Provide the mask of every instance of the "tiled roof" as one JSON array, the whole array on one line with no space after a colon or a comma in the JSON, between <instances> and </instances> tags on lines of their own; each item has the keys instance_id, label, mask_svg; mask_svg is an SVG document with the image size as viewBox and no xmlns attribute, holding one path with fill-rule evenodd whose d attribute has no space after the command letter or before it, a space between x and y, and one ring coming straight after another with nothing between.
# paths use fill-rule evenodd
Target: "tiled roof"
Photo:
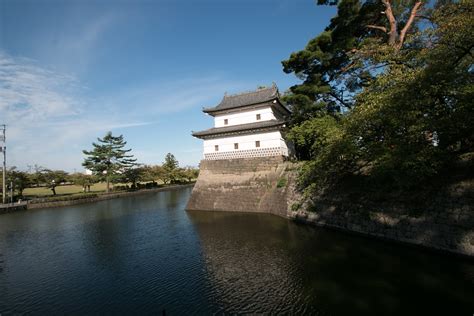
<instances>
[{"instance_id":1,"label":"tiled roof","mask_svg":"<svg viewBox=\"0 0 474 316\"><path fill-rule=\"evenodd\" d=\"M215 128L211 128L203 131L193 132L192 135L196 137L202 137L214 135L231 133L236 132L250 131L251 130L262 129L276 127L280 126L285 124L286 122L282 120L268 120L259 122L228 126Z\"/></svg>"},{"instance_id":2,"label":"tiled roof","mask_svg":"<svg viewBox=\"0 0 474 316\"><path fill-rule=\"evenodd\" d=\"M257 104L266 102L271 101L279 97L278 89L274 83L271 87L259 89L255 91L251 92L242 93L233 95L225 95L221 102L216 106L212 108L204 108L203 111L208 113L231 109L249 105Z\"/></svg>"}]
</instances>

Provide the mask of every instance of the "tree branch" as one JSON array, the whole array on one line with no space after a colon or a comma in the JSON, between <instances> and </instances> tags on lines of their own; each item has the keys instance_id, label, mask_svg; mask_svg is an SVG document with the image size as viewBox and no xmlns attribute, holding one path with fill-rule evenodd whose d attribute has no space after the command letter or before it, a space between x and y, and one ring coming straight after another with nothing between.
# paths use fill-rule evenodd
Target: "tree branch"
<instances>
[{"instance_id":1,"label":"tree branch","mask_svg":"<svg viewBox=\"0 0 474 316\"><path fill-rule=\"evenodd\" d=\"M416 16L417 12L422 5L423 4L421 1L417 1L413 7L411 11L410 16L406 24L402 30L401 30L399 39L398 43L396 47L399 50L402 46L403 45L405 38L407 30L408 31L412 24Z\"/></svg>"},{"instance_id":2,"label":"tree branch","mask_svg":"<svg viewBox=\"0 0 474 316\"><path fill-rule=\"evenodd\" d=\"M388 44L395 47L398 34L397 29L397 23L393 13L391 5L390 0L381 0L385 7L386 8L384 13L386 15L390 25L390 29L387 33L389 34L389 39Z\"/></svg>"},{"instance_id":3,"label":"tree branch","mask_svg":"<svg viewBox=\"0 0 474 316\"><path fill-rule=\"evenodd\" d=\"M352 106L351 105L346 103L343 99L339 97L336 93L332 92L330 93L329 94L329 95L336 99L339 102L345 107L348 109L350 109Z\"/></svg>"},{"instance_id":4,"label":"tree branch","mask_svg":"<svg viewBox=\"0 0 474 316\"><path fill-rule=\"evenodd\" d=\"M455 45L455 47L460 49L463 50L463 54L459 56L453 64L454 66L458 66L458 65L462 60L465 57L469 55L472 57L473 55L471 51L473 50L474 46L474 45L470 45L472 46L468 48L461 47L457 45Z\"/></svg>"},{"instance_id":5,"label":"tree branch","mask_svg":"<svg viewBox=\"0 0 474 316\"><path fill-rule=\"evenodd\" d=\"M365 27L369 28L376 29L383 31L385 33L387 33L387 31L386 27L374 25L368 25Z\"/></svg>"}]
</instances>

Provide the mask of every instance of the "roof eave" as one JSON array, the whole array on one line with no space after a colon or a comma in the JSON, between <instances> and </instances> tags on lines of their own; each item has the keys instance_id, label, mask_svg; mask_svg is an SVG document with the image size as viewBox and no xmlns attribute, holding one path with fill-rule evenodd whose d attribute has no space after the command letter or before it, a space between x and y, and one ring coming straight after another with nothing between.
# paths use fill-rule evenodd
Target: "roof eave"
<instances>
[{"instance_id":1,"label":"roof eave","mask_svg":"<svg viewBox=\"0 0 474 316\"><path fill-rule=\"evenodd\" d=\"M209 108L205 108L204 107L203 112L212 116L214 116L220 113L223 113L240 109L247 107L256 106L260 105L264 106L266 105L271 106L273 105L273 101L277 100L281 107L285 109L288 114L291 114L291 111L284 106L281 102L278 97L274 97L276 98L269 99L265 101L237 106L224 109Z\"/></svg>"},{"instance_id":2,"label":"roof eave","mask_svg":"<svg viewBox=\"0 0 474 316\"><path fill-rule=\"evenodd\" d=\"M279 130L287 124L287 122L281 122L274 125L262 127L255 127L251 128L232 131L222 131L210 132L203 135L198 134L201 132L194 132L193 131L192 136L200 139L217 138L219 138L216 136L224 136L240 134L248 134L257 131L262 131Z\"/></svg>"}]
</instances>

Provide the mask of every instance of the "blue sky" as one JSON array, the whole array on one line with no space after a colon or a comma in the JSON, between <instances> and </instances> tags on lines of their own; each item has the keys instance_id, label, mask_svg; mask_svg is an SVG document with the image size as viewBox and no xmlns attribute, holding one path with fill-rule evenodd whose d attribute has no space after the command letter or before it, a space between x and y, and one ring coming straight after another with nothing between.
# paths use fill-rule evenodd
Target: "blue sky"
<instances>
[{"instance_id":1,"label":"blue sky","mask_svg":"<svg viewBox=\"0 0 474 316\"><path fill-rule=\"evenodd\" d=\"M314 0L220 0L168 1L84 0L80 1L0 0L0 123L7 124L7 149L9 166L15 165L23 169L35 164L53 169L82 170L82 149L90 149L92 141L109 131L123 135L140 163L161 164L167 151L173 153L182 166L189 165L197 166L202 155L202 141L191 137L191 131L212 127L212 118L201 112L202 107L215 106L226 92L233 93L255 89L258 85L270 85L274 80L283 92L298 81L293 75L282 72L281 62L293 52L303 48L309 40L323 30L335 12L335 7L316 6Z\"/></svg>"}]
</instances>

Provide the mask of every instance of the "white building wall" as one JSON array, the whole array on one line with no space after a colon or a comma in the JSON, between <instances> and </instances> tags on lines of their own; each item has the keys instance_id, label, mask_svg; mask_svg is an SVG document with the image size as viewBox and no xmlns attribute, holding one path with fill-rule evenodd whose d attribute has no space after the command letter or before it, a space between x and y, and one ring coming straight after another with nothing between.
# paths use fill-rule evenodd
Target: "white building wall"
<instances>
[{"instance_id":1,"label":"white building wall","mask_svg":"<svg viewBox=\"0 0 474 316\"><path fill-rule=\"evenodd\" d=\"M233 113L218 115L215 116L215 127L221 127L235 125L252 123L262 121L272 120L277 119L270 106L266 106L268 107L263 107L258 109ZM257 114L260 114L260 120L256 120ZM225 119L229 120L228 121L228 125L225 124Z\"/></svg>"},{"instance_id":2,"label":"white building wall","mask_svg":"<svg viewBox=\"0 0 474 316\"><path fill-rule=\"evenodd\" d=\"M259 133L255 134L212 139L204 140L204 159L208 159L212 160L217 159L223 159L246 158L254 157L277 156L279 155L288 156L288 149L286 143L282 137L280 131L273 131L271 132ZM260 141L260 147L256 147L256 141ZM238 149L234 149L234 144L238 143ZM219 146L217 152L216 150L215 145Z\"/></svg>"}]
</instances>

